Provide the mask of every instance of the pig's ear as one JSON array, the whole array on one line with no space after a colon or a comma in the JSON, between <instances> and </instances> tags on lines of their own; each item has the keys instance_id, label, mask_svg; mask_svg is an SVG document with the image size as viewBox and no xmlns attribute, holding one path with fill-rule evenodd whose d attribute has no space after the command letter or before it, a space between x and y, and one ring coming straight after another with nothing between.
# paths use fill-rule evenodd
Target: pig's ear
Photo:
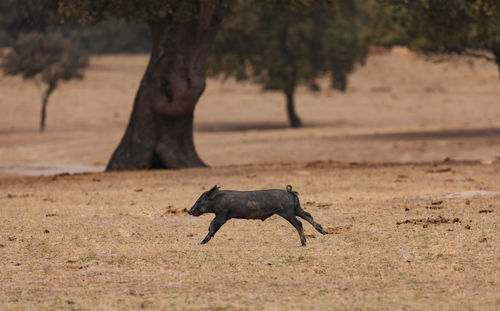
<instances>
[{"instance_id":1,"label":"pig's ear","mask_svg":"<svg viewBox=\"0 0 500 311\"><path fill-rule=\"evenodd\" d=\"M219 187L216 185L215 185L209 190L207 195L209 199L213 199L218 192L219 191Z\"/></svg>"}]
</instances>

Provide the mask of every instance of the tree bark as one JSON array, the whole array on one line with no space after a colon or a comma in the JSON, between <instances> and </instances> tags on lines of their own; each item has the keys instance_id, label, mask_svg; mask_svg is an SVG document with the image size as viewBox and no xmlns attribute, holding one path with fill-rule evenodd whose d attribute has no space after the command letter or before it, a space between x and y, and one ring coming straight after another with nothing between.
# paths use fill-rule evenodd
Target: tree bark
<instances>
[{"instance_id":1,"label":"tree bark","mask_svg":"<svg viewBox=\"0 0 500 311\"><path fill-rule=\"evenodd\" d=\"M193 139L193 119L195 106L205 87L205 65L207 54L215 37L216 30L221 21L223 12L221 6L215 6L210 2L199 1L197 17L185 22L159 21L149 23L152 34L152 51L150 60L136 96L132 112L127 129L119 145L111 157L106 170L170 169L206 166L197 154Z\"/></svg>"},{"instance_id":2,"label":"tree bark","mask_svg":"<svg viewBox=\"0 0 500 311\"><path fill-rule=\"evenodd\" d=\"M49 85L42 98L42 103L40 119L40 132L42 132L45 130L46 112L46 108L48 104L49 97L56 87L55 84L49 83Z\"/></svg>"},{"instance_id":3,"label":"tree bark","mask_svg":"<svg viewBox=\"0 0 500 311\"><path fill-rule=\"evenodd\" d=\"M302 123L300 119L297 115L295 111L294 98L294 92L293 90L291 91L285 91L287 106L288 117L290 126L294 128L302 127Z\"/></svg>"},{"instance_id":4,"label":"tree bark","mask_svg":"<svg viewBox=\"0 0 500 311\"><path fill-rule=\"evenodd\" d=\"M492 50L493 53L495 57L495 63L497 64L497 68L499 71L500 74L500 47L495 47L496 48L492 48L491 52Z\"/></svg>"}]
</instances>

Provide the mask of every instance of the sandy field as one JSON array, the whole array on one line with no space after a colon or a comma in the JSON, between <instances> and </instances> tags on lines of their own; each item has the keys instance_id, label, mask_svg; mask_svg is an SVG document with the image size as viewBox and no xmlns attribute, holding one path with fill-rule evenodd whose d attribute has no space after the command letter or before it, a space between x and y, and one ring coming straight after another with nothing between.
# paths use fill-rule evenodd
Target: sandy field
<instances>
[{"instance_id":1,"label":"sandy field","mask_svg":"<svg viewBox=\"0 0 500 311\"><path fill-rule=\"evenodd\" d=\"M353 74L346 94L328 90L314 95L301 88L297 93L297 110L306 125L303 129L287 129L283 95L263 92L255 85L211 80L196 110L195 137L198 152L211 168L164 171L101 173L124 131L135 92L147 61L147 56L110 56L93 58L85 79L64 84L55 92L48 107L47 132L38 134L39 89L16 78L0 77L0 299L0 310L378 310L500 310L500 82L496 66L479 60L458 59L439 63L427 62L415 55L384 54L371 56L366 65ZM229 220L207 245L198 245L207 232L212 215L190 216L186 213L201 193L216 184L225 189L241 190L295 187L304 208L330 233L324 236L303 220L308 245L302 248L296 230L283 219L275 216L265 221Z\"/></svg>"},{"instance_id":2,"label":"sandy field","mask_svg":"<svg viewBox=\"0 0 500 311\"><path fill-rule=\"evenodd\" d=\"M258 86L225 81L210 80L196 110L195 121L195 140L200 157L210 166L286 162L303 162L319 160L386 162L421 162L440 161L447 157L459 160L495 161L500 154L500 83L497 67L491 63L461 59L440 63L431 63L413 55L386 54L369 57L366 67L361 67L350 77L350 86L345 94L326 89L322 93L312 94L301 88L296 93L297 111L306 125L303 129L293 130L287 128L284 95L273 92L262 92ZM37 175L67 172L102 171L124 132L132 106L134 96L147 62L147 56L107 56L93 58L85 80L68 82L55 91L48 106L47 129L43 134L38 133L40 102L40 92L32 83L24 83L18 78L0 77L0 174L20 173Z\"/></svg>"}]
</instances>

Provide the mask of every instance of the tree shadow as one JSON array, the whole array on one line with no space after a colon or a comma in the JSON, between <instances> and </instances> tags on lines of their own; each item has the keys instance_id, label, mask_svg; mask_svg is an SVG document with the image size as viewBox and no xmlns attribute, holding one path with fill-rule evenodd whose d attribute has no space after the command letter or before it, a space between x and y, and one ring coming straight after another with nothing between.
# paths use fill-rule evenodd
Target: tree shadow
<instances>
[{"instance_id":1,"label":"tree shadow","mask_svg":"<svg viewBox=\"0 0 500 311\"><path fill-rule=\"evenodd\" d=\"M493 128L467 129L451 129L447 130L425 131L417 131L405 132L393 133L377 134L361 135L357 137L361 138L382 139L393 140L391 139L402 140L408 140L431 139L443 139L466 138L475 138L479 137L488 138L500 138L500 128L496 128L492 127Z\"/></svg>"},{"instance_id":2,"label":"tree shadow","mask_svg":"<svg viewBox=\"0 0 500 311\"><path fill-rule=\"evenodd\" d=\"M42 133L42 134L44 133L40 132L40 129L34 128L21 128L19 129L10 128L6 129L0 129L0 134L33 134ZM51 131L47 131L45 132L49 132Z\"/></svg>"},{"instance_id":3,"label":"tree shadow","mask_svg":"<svg viewBox=\"0 0 500 311\"><path fill-rule=\"evenodd\" d=\"M285 129L295 129L290 127L288 123L282 122L221 122L215 123L203 122L201 123L195 123L194 128L195 132L204 132L208 133L217 132L231 132L254 131L276 130ZM354 125L350 123L342 120L341 121L331 122L304 122L302 127L297 129L310 128L332 126Z\"/></svg>"}]
</instances>

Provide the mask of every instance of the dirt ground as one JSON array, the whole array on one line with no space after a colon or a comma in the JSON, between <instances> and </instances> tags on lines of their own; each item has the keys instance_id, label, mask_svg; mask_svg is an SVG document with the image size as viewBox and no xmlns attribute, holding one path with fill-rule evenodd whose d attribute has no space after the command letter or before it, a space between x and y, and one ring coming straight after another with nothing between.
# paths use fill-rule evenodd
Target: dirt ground
<instances>
[{"instance_id":1,"label":"dirt ground","mask_svg":"<svg viewBox=\"0 0 500 311\"><path fill-rule=\"evenodd\" d=\"M301 87L296 94L297 110L306 125L303 129L291 130L287 128L284 95L274 92L264 93L255 85L210 80L197 108L195 118L195 143L202 159L211 166L285 162L303 162L319 160L387 162L421 162L440 161L447 157L459 160L495 161L500 154L500 82L496 65L483 61L457 60L441 63L431 63L413 55L372 55L366 65L355 72L350 79L350 86L345 94L326 89L322 93L312 94ZM132 106L134 95L147 62L147 56L108 56L94 58L84 80L67 83L54 92L48 107L47 132L42 134L38 133L40 95L36 87L17 78L0 77L0 174L22 173L35 175L67 172L102 171L124 132Z\"/></svg>"},{"instance_id":2,"label":"dirt ground","mask_svg":"<svg viewBox=\"0 0 500 311\"><path fill-rule=\"evenodd\" d=\"M297 93L298 111L307 126L302 129L287 129L282 94L260 92L258 86L211 80L196 112L195 141L201 156L212 168L166 171L100 173L122 135L141 74L148 59L144 56L114 56L94 58L84 81L67 83L55 92L49 107L46 133L38 134L39 95L36 88L15 78L0 77L0 281L0 310L111 310L163 309L176 310L500 310L500 104L500 83L496 66L480 61L458 60L434 64L413 55L374 55L352 77L346 94L327 90L314 95L301 88ZM198 245L207 232L212 215L192 217L185 212L203 191L217 183L224 189L242 190L292 187L299 192L302 205L330 234L322 236L303 220L308 245L302 248L296 230L276 215L265 221L230 220L207 245Z\"/></svg>"}]
</instances>

